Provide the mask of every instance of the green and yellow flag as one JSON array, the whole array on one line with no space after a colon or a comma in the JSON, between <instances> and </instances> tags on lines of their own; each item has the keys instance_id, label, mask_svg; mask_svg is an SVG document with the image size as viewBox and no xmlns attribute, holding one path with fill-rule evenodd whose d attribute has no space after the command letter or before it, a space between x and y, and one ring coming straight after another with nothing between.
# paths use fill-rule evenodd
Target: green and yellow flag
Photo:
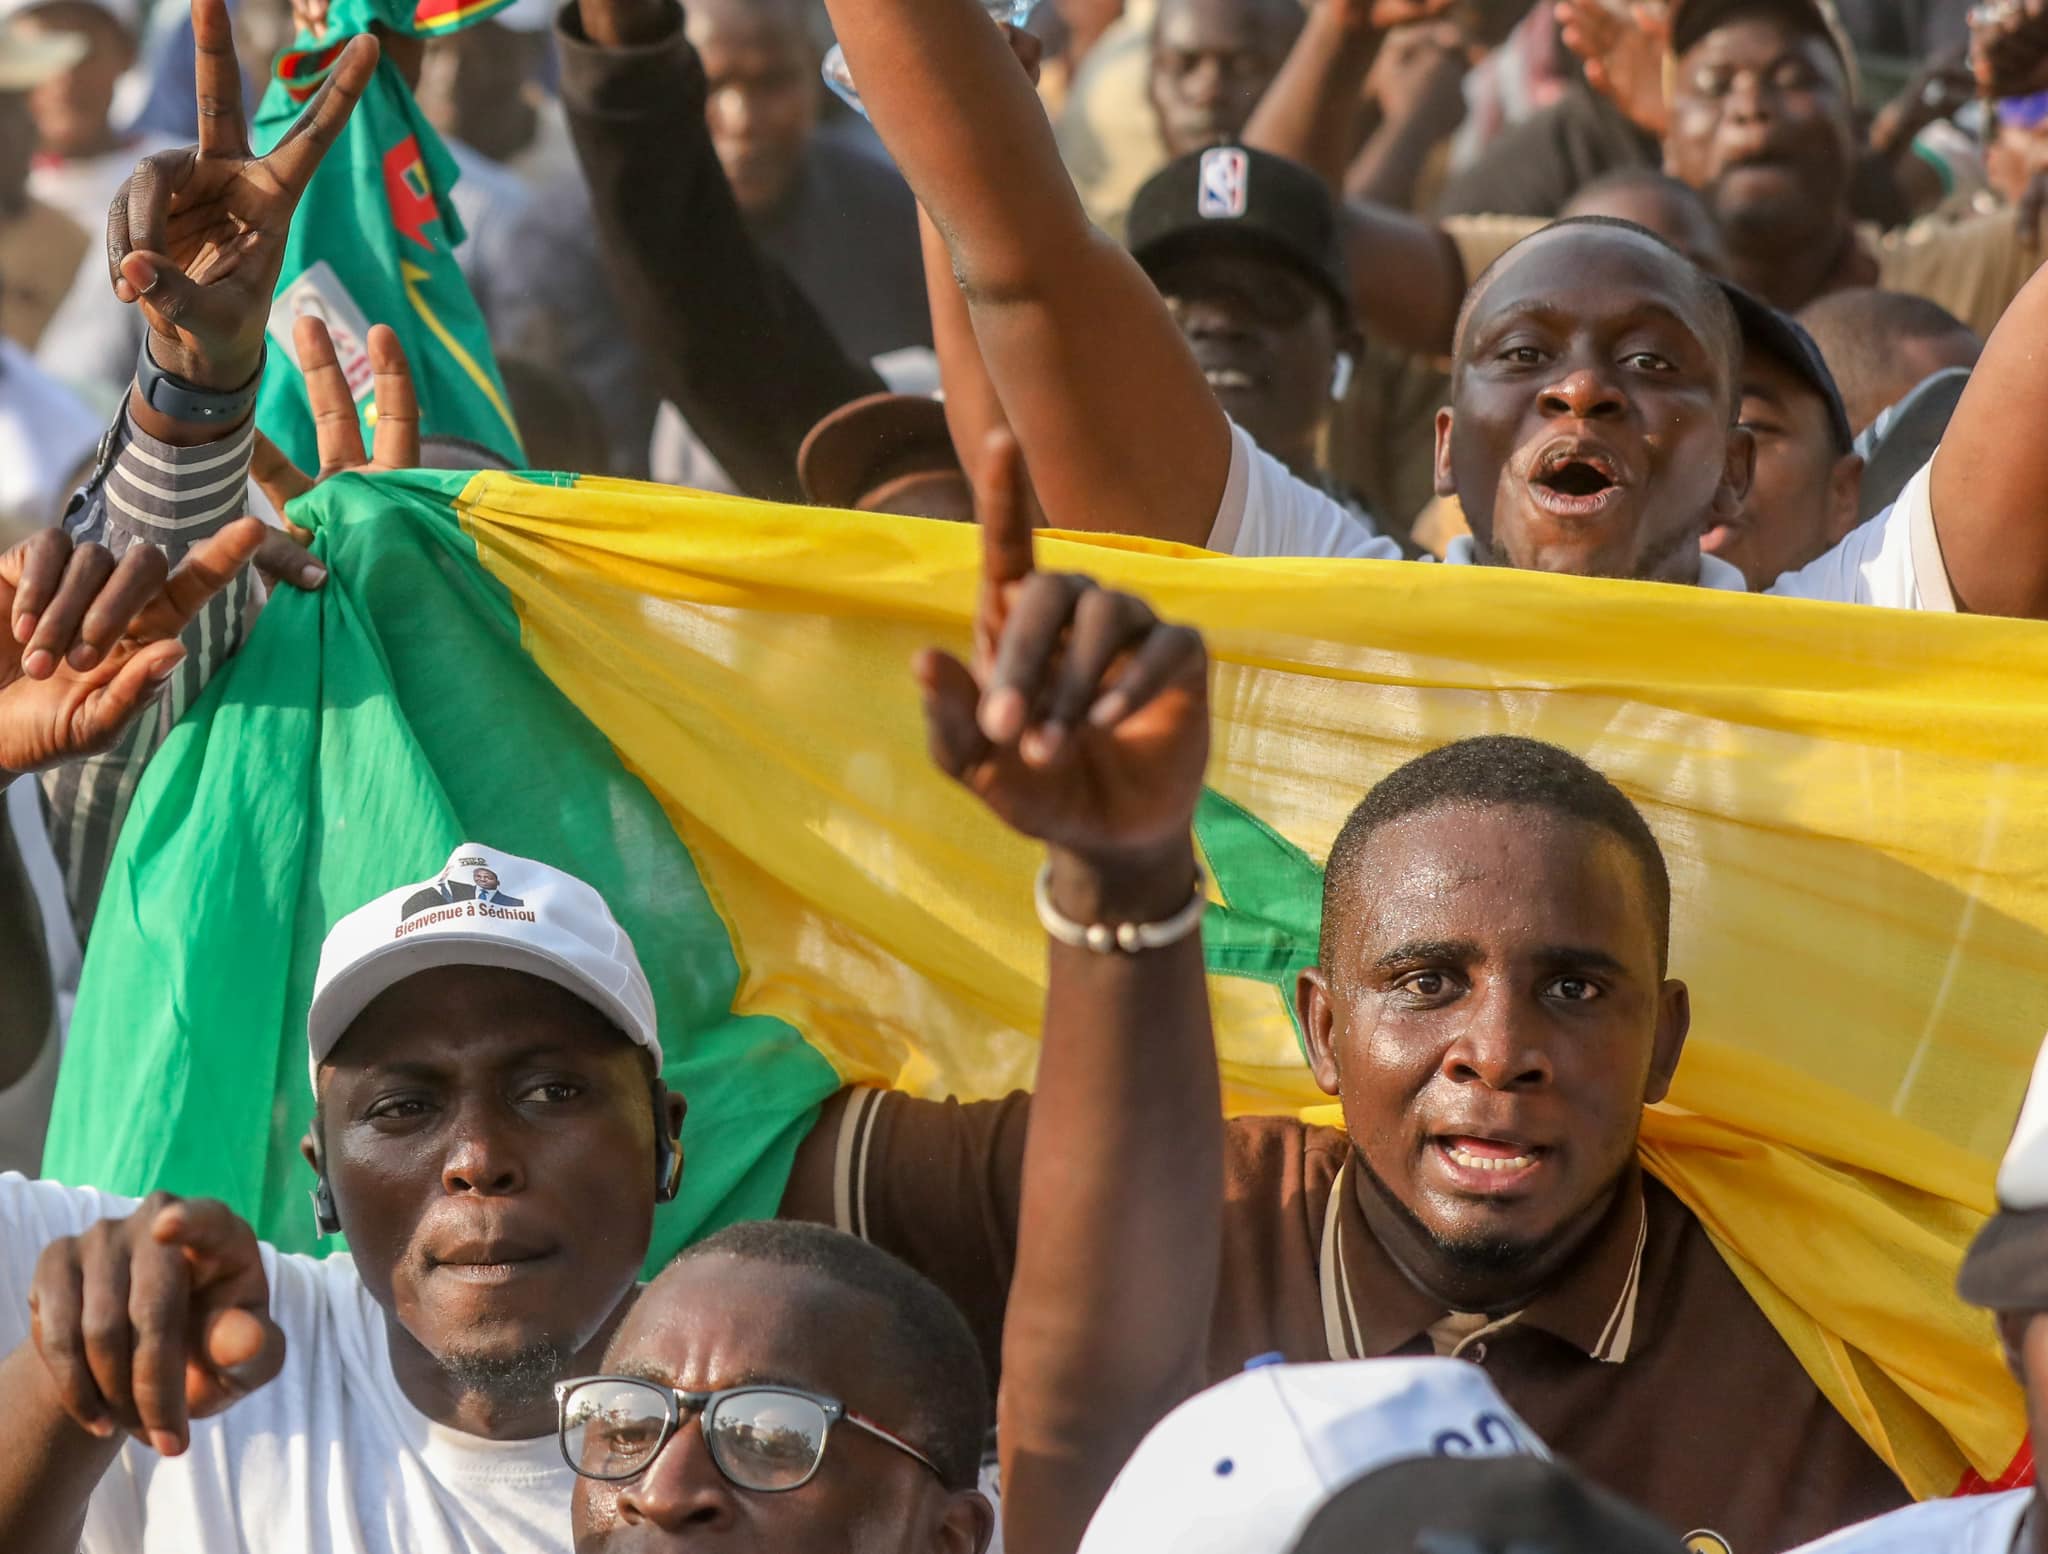
<instances>
[{"instance_id":1,"label":"green and yellow flag","mask_svg":"<svg viewBox=\"0 0 2048 1554\"><path fill-rule=\"evenodd\" d=\"M322 935L347 910L434 870L464 838L542 859L593 882L629 928L655 988L672 1084L690 1099L684 1196L661 1214L651 1264L722 1221L770 1213L817 1103L847 1080L986 1097L1032 1081L1045 952L1029 901L1035 853L930 767L907 660L927 643L966 651L979 559L970 528L782 507L598 480L419 474L337 478L294 507L333 569L321 593L283 592L145 774L107 882L63 1074L46 1170L66 1181L220 1195L288 1249L314 1245L297 1142L309 1117L302 1028ZM2047 631L2035 626L1475 569L1214 557L1137 543L1044 537L1040 565L1083 569L1203 628L1214 660L1215 756L1198 828L1218 896L1205 931L1229 1108L1331 1117L1302 1064L1285 988L1316 943L1321 857L1355 799L1390 768L1446 740L1487 731L1532 734L1581 752L1639 802L1668 852L1676 894L1674 968L1693 985L1695 1026L1671 1101L1646 1118L1644 1160L1699 1214L1729 1262L1832 1401L1923 1496L2006 1471L2025 1427L1986 1319L1952 1294L1959 1255L1992 1203L1992 1177L2048 1015Z\"/></svg>"},{"instance_id":2,"label":"green and yellow flag","mask_svg":"<svg viewBox=\"0 0 2048 1554\"><path fill-rule=\"evenodd\" d=\"M259 427L302 469L319 467L311 415L292 337L296 317L312 312L326 321L362 418L367 447L374 416L366 333L379 322L395 329L413 370L424 435L473 442L515 465L522 461L519 437L478 307L452 254L465 232L449 197L458 178L455 162L389 58L383 58L342 133L307 186L292 221L269 327L270 353L256 409ZM350 39L378 25L393 33L430 38L486 18L511 0L334 0L323 37L305 31L279 60L254 120L254 146L263 155L289 130Z\"/></svg>"}]
</instances>

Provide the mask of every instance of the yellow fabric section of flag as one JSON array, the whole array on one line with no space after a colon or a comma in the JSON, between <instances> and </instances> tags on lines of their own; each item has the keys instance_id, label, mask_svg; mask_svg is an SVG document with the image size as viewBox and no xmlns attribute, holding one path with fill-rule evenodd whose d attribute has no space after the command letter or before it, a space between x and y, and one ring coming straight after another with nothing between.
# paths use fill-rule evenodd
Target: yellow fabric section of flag
<instances>
[{"instance_id":1,"label":"yellow fabric section of flag","mask_svg":"<svg viewBox=\"0 0 2048 1554\"><path fill-rule=\"evenodd\" d=\"M1038 564L1086 571L1204 629L1215 665L1212 787L1320 859L1352 804L1395 764L1458 736L1507 731L1553 740L1592 760L1638 802L1667 850L1676 894L1672 972L1692 985L1694 1029L1671 1101L1645 1118L1644 1158L1698 1212L1737 1272L1825 1392L1921 1495L1950 1493L1967 1469L1996 1477L2020 1446L2025 1420L1985 1317L1954 1298L1955 1265L1992 1200L1992 1177L2048 1016L2047 631L2033 625L1747 598L1700 590L1395 563L1243 561L1136 543L1044 537ZM966 527L780 507L597 480L563 490L481 475L460 504L480 555L516 601L530 650L666 806L730 927L744 967L741 1006L791 1021L847 1078L978 1097L1030 1083L1044 945L1028 904L1035 854L929 766L908 659L932 642L965 652L978 570L977 536ZM1211 976L1230 1109L1331 1115L1303 1065L1280 993L1262 982Z\"/></svg>"}]
</instances>

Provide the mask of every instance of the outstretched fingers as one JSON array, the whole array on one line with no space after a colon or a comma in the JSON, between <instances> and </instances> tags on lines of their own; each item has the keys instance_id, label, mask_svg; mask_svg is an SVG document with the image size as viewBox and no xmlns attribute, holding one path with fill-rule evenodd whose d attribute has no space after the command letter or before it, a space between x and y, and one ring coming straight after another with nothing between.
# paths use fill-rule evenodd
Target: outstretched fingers
<instances>
[{"instance_id":1,"label":"outstretched fingers","mask_svg":"<svg viewBox=\"0 0 2048 1554\"><path fill-rule=\"evenodd\" d=\"M299 316L294 326L294 339L316 433L316 444L321 478L338 470L360 467L366 460L357 408L325 319L310 314Z\"/></svg>"},{"instance_id":2,"label":"outstretched fingers","mask_svg":"<svg viewBox=\"0 0 2048 1554\"><path fill-rule=\"evenodd\" d=\"M376 422L371 453L375 468L387 470L417 468L420 458L420 412L410 365L396 330L380 323L369 330L367 344L373 375Z\"/></svg>"},{"instance_id":3,"label":"outstretched fingers","mask_svg":"<svg viewBox=\"0 0 2048 1554\"><path fill-rule=\"evenodd\" d=\"M200 154L246 156L251 152L243 105L241 69L237 58L225 0L193 0L191 14L195 45L195 83Z\"/></svg>"}]
</instances>

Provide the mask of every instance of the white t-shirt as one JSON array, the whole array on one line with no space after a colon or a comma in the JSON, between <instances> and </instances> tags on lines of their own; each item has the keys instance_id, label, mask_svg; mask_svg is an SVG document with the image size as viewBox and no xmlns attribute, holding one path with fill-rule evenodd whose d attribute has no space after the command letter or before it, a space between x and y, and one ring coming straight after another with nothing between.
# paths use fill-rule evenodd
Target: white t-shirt
<instances>
[{"instance_id":1,"label":"white t-shirt","mask_svg":"<svg viewBox=\"0 0 2048 1554\"><path fill-rule=\"evenodd\" d=\"M1801 569L1782 575L1766 592L1780 596L1865 604L1904 609L1955 612L1956 606L1935 531L1931 503L1931 458L1908 482L1892 505L1857 528L1829 551Z\"/></svg>"},{"instance_id":2,"label":"white t-shirt","mask_svg":"<svg viewBox=\"0 0 2048 1554\"><path fill-rule=\"evenodd\" d=\"M90 234L104 233L107 227L109 208L116 192L144 157L179 147L180 142L160 132L148 132L127 140L113 150L92 157L38 158L32 166L28 185L31 196L60 210Z\"/></svg>"},{"instance_id":3,"label":"white t-shirt","mask_svg":"<svg viewBox=\"0 0 2048 1554\"><path fill-rule=\"evenodd\" d=\"M0 549L59 519L75 482L84 476L106 424L12 340L0 338Z\"/></svg>"},{"instance_id":4,"label":"white t-shirt","mask_svg":"<svg viewBox=\"0 0 2048 1554\"><path fill-rule=\"evenodd\" d=\"M287 1337L285 1366L276 1380L217 1416L193 1424L187 1453L167 1459L130 1439L91 1498L80 1554L229 1554L565 1554L571 1547L570 1504L574 1480L553 1438L495 1443L435 1425L406 1401L391 1370L384 1313L365 1291L350 1258L281 1254L263 1247L273 1317ZM0 1350L12 1350L28 1336L27 1296L37 1258L47 1242L133 1211L133 1200L0 1174Z\"/></svg>"},{"instance_id":5,"label":"white t-shirt","mask_svg":"<svg viewBox=\"0 0 2048 1554\"><path fill-rule=\"evenodd\" d=\"M1792 1554L2012 1554L2033 1490L2014 1491L1931 1501L1913 1505L1842 1530L1801 1547Z\"/></svg>"},{"instance_id":6,"label":"white t-shirt","mask_svg":"<svg viewBox=\"0 0 2048 1554\"><path fill-rule=\"evenodd\" d=\"M1304 481L1257 445L1242 428L1231 422L1232 456L1226 487L1206 548L1241 557L1356 557L1399 560L1403 554L1396 542L1378 534L1371 523L1319 488Z\"/></svg>"}]
</instances>

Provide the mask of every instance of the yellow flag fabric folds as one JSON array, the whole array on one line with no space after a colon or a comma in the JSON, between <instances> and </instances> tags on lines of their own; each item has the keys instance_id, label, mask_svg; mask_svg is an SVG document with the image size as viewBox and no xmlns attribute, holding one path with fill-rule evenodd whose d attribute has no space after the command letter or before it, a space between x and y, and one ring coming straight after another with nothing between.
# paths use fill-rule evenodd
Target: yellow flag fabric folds
<instances>
[{"instance_id":1,"label":"yellow flag fabric folds","mask_svg":"<svg viewBox=\"0 0 2048 1554\"><path fill-rule=\"evenodd\" d=\"M1693 987L1695 1026L1671 1101L1645 1117L1645 1161L1697 1212L1740 1277L1831 1400L1923 1497L2004 1473L2023 1441L2024 1419L1986 1318L1953 1296L1955 1266L1992 1200L1992 1176L2048 1016L2047 630L2031 625L1762 599L1691 589L1398 563L1235 560L1137 543L1041 538L1040 566L1084 570L1202 628L1214 660L1212 790L1274 833L1268 868L1236 862L1217 887L1232 907L1313 886L1316 861L1364 789L1399 763L1455 737L1513 731L1566 745L1607 773L1640 805L1667 851L1676 893L1673 969ZM567 490L481 475L458 504L480 558L513 597L527 649L650 787L697 862L742 963L739 1010L787 1020L844 1076L932 1095L995 1096L1032 1079L1044 945L1028 901L1034 854L929 766L907 660L930 642L965 651L978 569L978 537L961 526L786 508L593 480ZM1333 1115L1309 1078L1275 977L1211 975L1229 1108Z\"/></svg>"}]
</instances>

